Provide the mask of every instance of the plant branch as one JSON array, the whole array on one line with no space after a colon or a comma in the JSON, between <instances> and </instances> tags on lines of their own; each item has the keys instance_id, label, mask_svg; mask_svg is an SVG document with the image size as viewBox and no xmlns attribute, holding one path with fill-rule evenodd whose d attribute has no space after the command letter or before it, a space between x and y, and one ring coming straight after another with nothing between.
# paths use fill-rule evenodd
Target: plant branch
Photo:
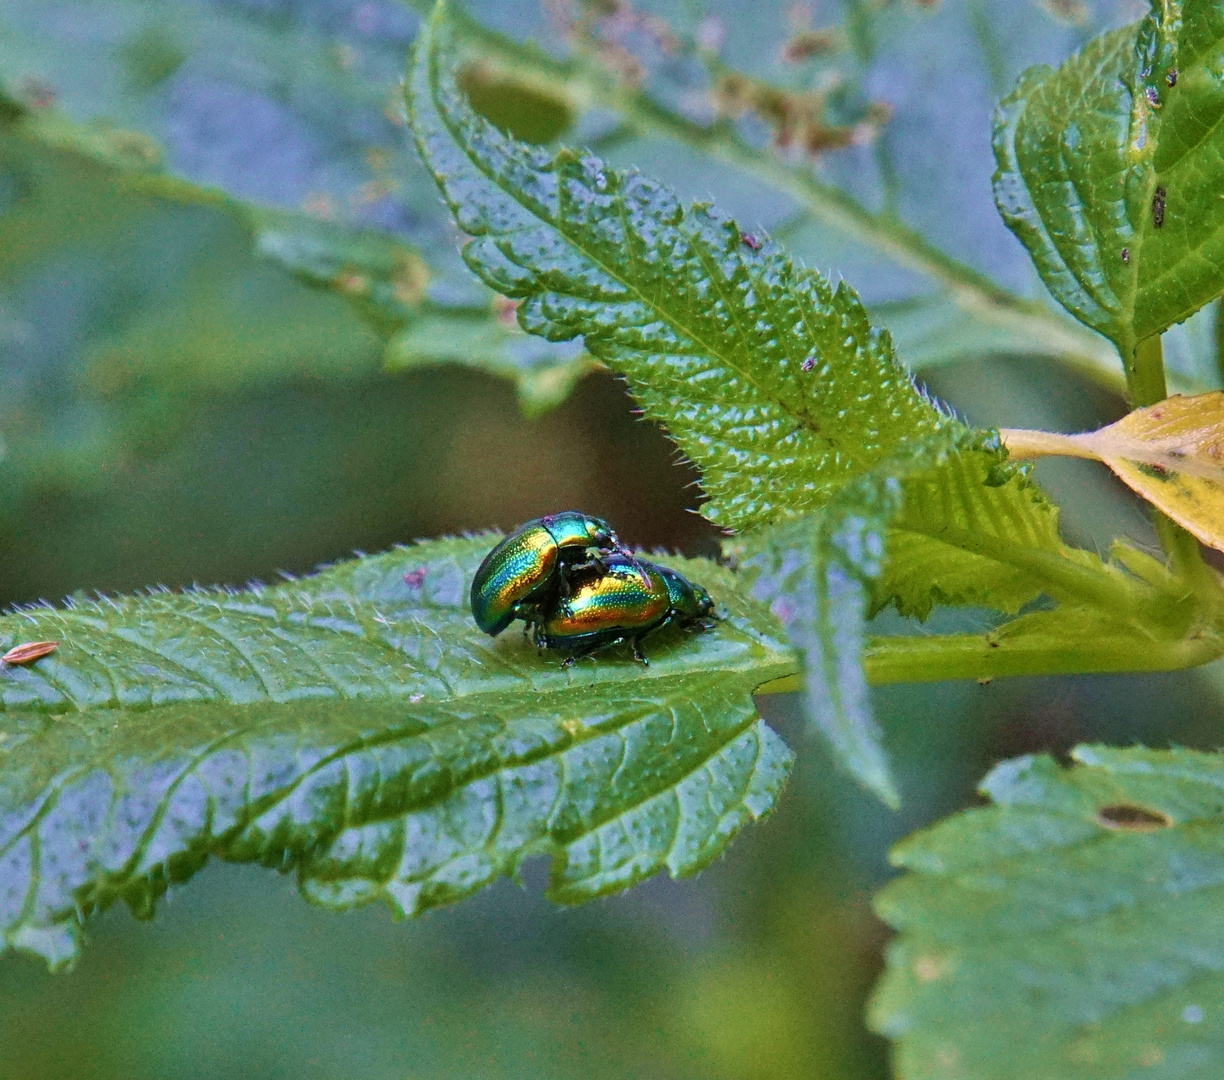
<instances>
[{"instance_id":1,"label":"plant branch","mask_svg":"<svg viewBox=\"0 0 1224 1080\"><path fill-rule=\"evenodd\" d=\"M1007 639L988 634L923 635L875 637L867 640L864 656L865 675L870 685L1046 675L1169 671L1189 668L1213 661L1224 654L1224 640L1213 633L1169 641L1144 638L1142 649L1136 649L1135 635L1085 637L1078 640ZM803 674L798 673L768 682L754 691L757 695L800 691L803 687Z\"/></svg>"}]
</instances>

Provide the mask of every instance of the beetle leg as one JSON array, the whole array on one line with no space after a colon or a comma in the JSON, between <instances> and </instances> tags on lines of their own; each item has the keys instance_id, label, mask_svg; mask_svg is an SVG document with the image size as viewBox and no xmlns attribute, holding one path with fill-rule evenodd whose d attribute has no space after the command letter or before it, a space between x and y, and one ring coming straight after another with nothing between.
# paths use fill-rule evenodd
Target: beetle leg
<instances>
[{"instance_id":1,"label":"beetle leg","mask_svg":"<svg viewBox=\"0 0 1224 1080\"><path fill-rule=\"evenodd\" d=\"M634 659L646 666L649 666L649 661L642 651L641 646L641 637L634 637L632 640L633 655Z\"/></svg>"}]
</instances>

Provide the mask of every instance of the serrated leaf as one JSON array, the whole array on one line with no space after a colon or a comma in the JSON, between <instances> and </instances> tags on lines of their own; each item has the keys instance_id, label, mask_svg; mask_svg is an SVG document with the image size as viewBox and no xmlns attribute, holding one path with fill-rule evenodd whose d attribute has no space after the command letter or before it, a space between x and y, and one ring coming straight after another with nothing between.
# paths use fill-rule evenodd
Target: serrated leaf
<instances>
[{"instance_id":1,"label":"serrated leaf","mask_svg":"<svg viewBox=\"0 0 1224 1080\"><path fill-rule=\"evenodd\" d=\"M1038 671L1130 669L1138 649L1156 666L1179 666L1215 657L1224 645L1197 620L1198 609L1159 564L1137 566L1146 578L1064 544L1057 533L1057 511L1022 473L1006 469L1002 449L985 434L951 427L848 484L818 513L746 537L738 553L753 580L753 595L769 605L804 658L808 712L844 766L890 805L898 799L870 707L867 683L1018 674ZM1041 595L1060 602L1056 611L1027 614L986 635L874 638L865 657L867 616L892 603L904 614L925 618L935 603L981 606L1010 615Z\"/></svg>"},{"instance_id":2,"label":"serrated leaf","mask_svg":"<svg viewBox=\"0 0 1224 1080\"><path fill-rule=\"evenodd\" d=\"M870 1009L871 1026L895 1039L894 1062L899 1080L1080 1080L1111 1080L1145 1075L1208 1080L1224 1070L1224 984L1219 953L1224 910L1218 895L1224 872L1219 831L1224 805L1224 756L1190 751L1079 747L1069 769L1044 756L1017 759L997 767L981 786L995 805L958 814L901 842L892 859L910 872L888 886L877 900L877 910L901 935L889 950L888 967Z\"/></svg>"},{"instance_id":3,"label":"serrated leaf","mask_svg":"<svg viewBox=\"0 0 1224 1080\"><path fill-rule=\"evenodd\" d=\"M456 57L441 4L418 40L408 86L418 150L433 172L461 229L473 237L464 248L464 260L491 287L519 301L518 318L524 329L553 341L582 337L589 352L626 378L647 413L661 422L703 473L707 517L729 527L744 528L816 508L839 486L908 439L937 430L945 420L921 396L893 356L888 337L873 330L855 294L843 283L834 290L820 275L797 267L771 246L745 239L734 222L702 205L686 208L666 189L638 175L618 173L596 158L564 150L554 156L513 141L471 111L455 83Z\"/></svg>"},{"instance_id":4,"label":"serrated leaf","mask_svg":"<svg viewBox=\"0 0 1224 1080\"><path fill-rule=\"evenodd\" d=\"M1224 107L1217 65L1224 45L1224 12L1215 0L1181 0L1175 4L1154 2L1150 14L1140 22L1097 38L1057 70L1031 68L1000 107L995 126L995 196L1004 218L1029 250L1048 288L1073 315L1111 339L1128 362L1138 342L1191 315L1224 290L1224 211L1217 163L1224 146L1218 122Z\"/></svg>"},{"instance_id":5,"label":"serrated leaf","mask_svg":"<svg viewBox=\"0 0 1224 1080\"><path fill-rule=\"evenodd\" d=\"M466 607L471 575L496 536L427 543L340 565L311 578L239 591L205 590L75 602L62 609L32 608L0 618L0 651L29 640L58 639L58 651L27 666L0 669L0 940L62 964L76 954L83 917L121 897L143 915L171 883L184 881L211 856L295 870L305 895L338 909L380 898L407 915L458 899L538 853L552 858L551 897L572 903L626 887L661 869L687 875L707 864L743 824L768 812L785 777L791 754L757 717L750 696L756 685L794 669L769 615L738 597L730 573L701 560L673 562L711 590L727 617L706 635L665 631L646 643L649 669L614 651L565 669L514 633L493 640L478 632Z\"/></svg>"},{"instance_id":6,"label":"serrated leaf","mask_svg":"<svg viewBox=\"0 0 1224 1080\"><path fill-rule=\"evenodd\" d=\"M664 143L666 175L686 190L736 207L738 217L771 226L793 199L799 213L780 222L792 250L817 266L832 266L861 292L874 321L893 330L899 342L921 336L920 352L898 351L912 368L964 354L966 350L1052 356L1119 390L1124 386L1114 351L1105 340L1039 301L1028 300L1030 267L1022 249L1008 240L992 200L965 183L966 174L991 167L980 137L999 94L983 69L983 56L1002 52L999 43L980 39L983 27L1003 23L1008 65L1036 56L1063 55L1082 40L1082 30L1067 31L1047 17L1020 18L1003 2L987 15L956 5L855 9L844 28L858 46L839 58L833 91L839 111L861 109L867 96L903 80L904 93L886 92L893 115L877 133L870 154L853 149L823 153L819 171L805 161L790 163L747 131L693 119L703 90L717 111L737 73L707 63L692 36L692 13L675 4L656 5L655 14L670 19L669 52L664 56L638 49L633 56L647 71L639 86L617 77L598 47L577 48L563 59L497 32L454 8L457 33L483 57L542 86L561 88L575 101L590 101L619 116L622 135L635 131L641 138L619 148L618 160L651 163ZM719 10L738 68L774 102L785 101L796 85L778 72L775 58L785 45L786 16L777 4ZM615 17L595 14L577 36L601 21L621 49ZM693 70L705 67L719 74L704 88ZM1202 382L1179 381L1178 389L1205 390ZM935 319L947 324L947 332L926 334ZM428 12L433 0L411 0L418 11ZM1108 2L1100 18L1116 18Z\"/></svg>"},{"instance_id":7,"label":"serrated leaf","mask_svg":"<svg viewBox=\"0 0 1224 1080\"><path fill-rule=\"evenodd\" d=\"M829 743L835 760L887 805L895 809L901 802L882 744L882 732L873 718L863 669L864 617L871 579L878 573L883 550L880 516L844 521L826 511L776 526L748 545L744 568L754 575L753 596L768 604L803 658L806 714Z\"/></svg>"}]
</instances>

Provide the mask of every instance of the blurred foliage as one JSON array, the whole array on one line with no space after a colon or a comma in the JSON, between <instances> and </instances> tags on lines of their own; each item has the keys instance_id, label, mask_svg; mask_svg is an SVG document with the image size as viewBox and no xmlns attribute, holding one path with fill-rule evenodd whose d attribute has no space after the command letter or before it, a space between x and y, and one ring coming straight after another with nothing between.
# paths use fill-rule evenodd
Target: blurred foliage
<instances>
[{"instance_id":1,"label":"blurred foliage","mask_svg":"<svg viewBox=\"0 0 1224 1080\"><path fill-rule=\"evenodd\" d=\"M159 583L245 582L413 538L517 522L565 504L609 517L628 542L713 554L715 533L693 514L692 471L604 373L573 385L586 360L536 349L460 264L441 204L410 153L392 103L416 17L396 0L243 0L63 4L10 0L0 10L0 79L5 97L0 175L0 599L10 602ZM558 911L509 884L413 924L395 924L377 909L341 916L308 908L271 874L212 865L146 926L115 909L93 927L95 943L72 975L55 977L25 957L0 958L0 1076L14 1080L90 1077L571 1077L883 1077L884 1043L862 1031L862 1007L886 936L865 898L883 880L888 842L972 799L972 783L998 758L1090 740L1216 746L1222 679L1217 666L1168 676L1001 680L873 690L874 707L895 750L906 811L894 818L836 775L781 700L767 714L798 753L795 782L774 816L695 882L658 882L578 911ZM1117 419L1121 400L1058 363L1050 346L969 316L923 270L881 249L796 176L809 173L922 231L944 251L1023 296L1041 295L1027 262L990 203L989 112L1028 63L1060 60L1095 32L1137 14L1126 2L1036 6L1026 0L822 5L807 28L837 27L839 48L794 65L781 52L795 34L791 3L659 3L644 5L699 42L718 41L727 67L801 91L837 78L832 124L858 124L872 101L892 108L875 137L810 162L791 148L761 176L731 150L685 142L637 100L632 114L584 83L493 64L485 113L525 138L559 133L721 205L816 267L843 275L894 331L900 355L974 423L1079 430ZM417 323L370 319L369 293L312 229L391 240L430 267ZM1063 510L1065 533L1088 546L1148 528L1127 492L1087 462L1041 462L1037 474ZM649 63L639 87L670 116L704 126L717 116L697 53L669 54L638 27L625 32ZM1217 386L1214 307L1165 335L1166 356L1187 385ZM468 5L490 28L563 55L573 45L533 0ZM562 406L529 423L510 386L483 373L422 367L437 358L493 367L508 340L543 389L527 401ZM768 148L774 134L758 111L731 121L746 146ZM546 93L525 127L506 87Z\"/></svg>"}]
</instances>

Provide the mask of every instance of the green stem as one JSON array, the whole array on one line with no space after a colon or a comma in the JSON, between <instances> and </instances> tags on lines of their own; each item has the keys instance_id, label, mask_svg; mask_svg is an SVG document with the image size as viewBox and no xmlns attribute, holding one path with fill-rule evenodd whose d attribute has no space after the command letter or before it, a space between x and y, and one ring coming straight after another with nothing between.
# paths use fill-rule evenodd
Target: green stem
<instances>
[{"instance_id":1,"label":"green stem","mask_svg":"<svg viewBox=\"0 0 1224 1080\"><path fill-rule=\"evenodd\" d=\"M1136 345L1133 359L1126 367L1127 384L1132 408L1140 408L1155 404L1169 396L1164 368L1161 336L1157 333Z\"/></svg>"},{"instance_id":2,"label":"green stem","mask_svg":"<svg viewBox=\"0 0 1224 1080\"><path fill-rule=\"evenodd\" d=\"M997 637L990 634L957 634L953 635L879 637L868 639L864 657L865 676L870 685L1025 676L1180 670L1210 662L1224 654L1224 642L1214 633L1173 640L1145 639L1142 649L1136 649L1136 635L1100 636L1075 640L1044 641L1036 639ZM802 691L804 683L802 673L795 673L760 686L754 693L765 694Z\"/></svg>"},{"instance_id":3,"label":"green stem","mask_svg":"<svg viewBox=\"0 0 1224 1080\"><path fill-rule=\"evenodd\" d=\"M1144 641L1142 649L1136 649L1136 635L1107 636L1058 641L994 639L988 634L870 638L864 659L867 682L876 685L905 682L1017 676L1179 670L1212 661L1224 653L1224 643L1214 634L1168 641L1156 639Z\"/></svg>"},{"instance_id":4,"label":"green stem","mask_svg":"<svg viewBox=\"0 0 1224 1080\"><path fill-rule=\"evenodd\" d=\"M1215 302L1214 309L1214 336L1215 356L1217 372L1222 382L1224 382L1224 297Z\"/></svg>"}]
</instances>

